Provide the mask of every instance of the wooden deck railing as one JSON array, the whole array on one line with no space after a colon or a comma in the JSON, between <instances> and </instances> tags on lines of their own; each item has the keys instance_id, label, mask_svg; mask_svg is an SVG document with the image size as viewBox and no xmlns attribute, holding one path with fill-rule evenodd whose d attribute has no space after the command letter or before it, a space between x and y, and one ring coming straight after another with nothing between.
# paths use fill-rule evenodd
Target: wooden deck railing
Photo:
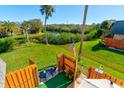
<instances>
[{"instance_id":1,"label":"wooden deck railing","mask_svg":"<svg viewBox=\"0 0 124 93\"><path fill-rule=\"evenodd\" d=\"M32 88L37 87L39 80L38 79L38 75L37 68L36 64L33 64L23 69L18 70L14 72L12 72L6 75L5 86L5 88Z\"/></svg>"},{"instance_id":2,"label":"wooden deck railing","mask_svg":"<svg viewBox=\"0 0 124 93\"><path fill-rule=\"evenodd\" d=\"M88 77L90 79L106 79L110 80L115 83L123 87L124 87L124 81L117 78L107 73L103 72L102 74L97 72L96 71L95 69L97 68L91 67L89 68Z\"/></svg>"}]
</instances>

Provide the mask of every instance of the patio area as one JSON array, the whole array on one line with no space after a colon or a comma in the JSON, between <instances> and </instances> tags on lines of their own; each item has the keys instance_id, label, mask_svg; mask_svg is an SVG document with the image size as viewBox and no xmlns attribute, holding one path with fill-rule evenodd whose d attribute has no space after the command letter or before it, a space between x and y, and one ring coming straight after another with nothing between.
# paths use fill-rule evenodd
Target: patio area
<instances>
[{"instance_id":1,"label":"patio area","mask_svg":"<svg viewBox=\"0 0 124 93\"><path fill-rule=\"evenodd\" d=\"M40 83L38 87L39 88L65 88L69 86L72 82L72 80L68 78L65 74L65 72L62 72L58 74L53 77L47 81L43 83L43 82Z\"/></svg>"}]
</instances>

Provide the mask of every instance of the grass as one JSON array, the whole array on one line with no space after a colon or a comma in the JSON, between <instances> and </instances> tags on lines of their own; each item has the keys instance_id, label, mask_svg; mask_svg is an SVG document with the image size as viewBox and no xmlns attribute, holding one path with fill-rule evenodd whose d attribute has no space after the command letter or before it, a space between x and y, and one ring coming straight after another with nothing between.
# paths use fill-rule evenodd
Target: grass
<instances>
[{"instance_id":1,"label":"grass","mask_svg":"<svg viewBox=\"0 0 124 93\"><path fill-rule=\"evenodd\" d=\"M26 37L23 35L13 35L12 37L15 39L22 38ZM39 33L35 34L29 34L28 33L29 37L36 36L40 36L44 34L45 33Z\"/></svg>"},{"instance_id":2,"label":"grass","mask_svg":"<svg viewBox=\"0 0 124 93\"><path fill-rule=\"evenodd\" d=\"M43 84L41 84L37 87L42 88L65 88L73 81L71 80L67 77L66 77L64 72L62 72L56 75L56 76L51 79L47 81Z\"/></svg>"},{"instance_id":3,"label":"grass","mask_svg":"<svg viewBox=\"0 0 124 93\"><path fill-rule=\"evenodd\" d=\"M116 77L120 78L120 79L124 80L124 53L122 52L117 51L115 50L111 50L103 47L99 47L97 46L99 42L99 40L94 40L96 41L88 41L84 43L83 53L82 62L84 66L85 69L86 67L86 69L90 67L91 66L99 67L102 64L104 68L104 71L109 73ZM79 43L76 44L78 49L79 46Z\"/></svg>"},{"instance_id":4,"label":"grass","mask_svg":"<svg viewBox=\"0 0 124 93\"><path fill-rule=\"evenodd\" d=\"M56 55L59 53L64 53L68 54L72 56L72 53L68 50L69 46L70 45L54 45L36 44L32 44L31 46L19 47L12 51L0 54L0 58L2 58L7 64L7 73L11 72L24 67L28 65L28 60L29 58L33 60L38 66L38 68L39 70L43 68L44 66L48 67L49 66L54 65L57 63L56 60ZM119 52L114 50L106 49L108 48L98 47L97 43L98 45L99 40L95 40L93 41L88 41L84 42L83 53L82 60L83 68L82 72L83 71L86 75L88 70L87 69L91 66L99 67L102 64L104 68L104 71L111 74L116 77L120 78L120 79L124 80L124 54L123 52ZM76 48L78 51L79 47L79 43L76 43Z\"/></svg>"},{"instance_id":5,"label":"grass","mask_svg":"<svg viewBox=\"0 0 124 93\"><path fill-rule=\"evenodd\" d=\"M0 54L0 58L1 58L6 62L7 66L7 73L10 72L14 71L21 68L26 67L28 64L28 59L32 59L38 66L39 69L43 68L44 66L48 66L53 65L57 63L56 60L56 55L59 53L63 52L64 53L68 53L66 54L70 53L68 51L64 49L59 46L52 45L38 44L33 44L30 46L31 45L27 46L19 47L12 51L5 53Z\"/></svg>"},{"instance_id":6,"label":"grass","mask_svg":"<svg viewBox=\"0 0 124 93\"><path fill-rule=\"evenodd\" d=\"M89 67L93 66L98 68L101 64L103 65L104 69L105 72L109 73L118 78L124 80L124 60L123 62L124 58L124 52L120 52L116 50L106 49L108 48L100 47L98 45L100 40L95 40L93 41L88 41L84 42L83 47L83 54L81 60L82 58L81 63L82 65L83 63L83 65L82 69L83 73L87 74L89 72L87 72ZM78 43L76 43L76 48L78 52L79 46L80 44ZM66 45L63 47L67 50L69 46L67 45Z\"/></svg>"}]
</instances>

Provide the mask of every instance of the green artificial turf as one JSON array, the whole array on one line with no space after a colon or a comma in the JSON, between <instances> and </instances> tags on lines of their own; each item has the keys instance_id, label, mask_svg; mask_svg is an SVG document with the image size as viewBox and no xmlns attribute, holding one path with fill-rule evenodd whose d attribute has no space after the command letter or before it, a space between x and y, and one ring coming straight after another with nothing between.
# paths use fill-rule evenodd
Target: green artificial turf
<instances>
[{"instance_id":1,"label":"green artificial turf","mask_svg":"<svg viewBox=\"0 0 124 93\"><path fill-rule=\"evenodd\" d=\"M70 85L68 84L71 84L72 80L71 80L67 77L66 77L64 72L62 72L58 74L54 77L44 83L39 85L38 88L65 88Z\"/></svg>"}]
</instances>

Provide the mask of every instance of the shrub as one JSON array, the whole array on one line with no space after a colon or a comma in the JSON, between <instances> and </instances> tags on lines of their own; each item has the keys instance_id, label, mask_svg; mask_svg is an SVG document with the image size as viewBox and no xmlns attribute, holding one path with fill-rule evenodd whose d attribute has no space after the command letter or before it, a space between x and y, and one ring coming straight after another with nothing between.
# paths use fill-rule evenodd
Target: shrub
<instances>
[{"instance_id":1,"label":"shrub","mask_svg":"<svg viewBox=\"0 0 124 93\"><path fill-rule=\"evenodd\" d=\"M5 52L9 50L13 49L14 44L14 40L11 38L2 38L4 39L0 39L0 53Z\"/></svg>"},{"instance_id":2,"label":"shrub","mask_svg":"<svg viewBox=\"0 0 124 93\"><path fill-rule=\"evenodd\" d=\"M51 44L59 44L57 45L61 44L65 44L74 42L78 42L80 39L80 34L75 34L63 32L61 33L59 34L61 35L56 35L52 33L48 33L48 43ZM46 39L45 34L42 39L42 43L46 43Z\"/></svg>"},{"instance_id":3,"label":"shrub","mask_svg":"<svg viewBox=\"0 0 124 93\"><path fill-rule=\"evenodd\" d=\"M17 40L18 44L22 44L26 43L26 39L24 38L19 39Z\"/></svg>"},{"instance_id":4,"label":"shrub","mask_svg":"<svg viewBox=\"0 0 124 93\"><path fill-rule=\"evenodd\" d=\"M35 43L39 43L41 42L37 39L32 39L31 43L32 42Z\"/></svg>"},{"instance_id":5,"label":"shrub","mask_svg":"<svg viewBox=\"0 0 124 93\"><path fill-rule=\"evenodd\" d=\"M37 34L35 36L35 34L31 36L29 36L30 41L34 40L32 39L41 40L42 36L43 35Z\"/></svg>"},{"instance_id":6,"label":"shrub","mask_svg":"<svg viewBox=\"0 0 124 93\"><path fill-rule=\"evenodd\" d=\"M55 24L51 25L47 25L47 26L46 30L49 31L54 32L52 31L61 32L65 32L76 33L80 33L81 32L81 28L82 26L81 25L67 24Z\"/></svg>"},{"instance_id":7,"label":"shrub","mask_svg":"<svg viewBox=\"0 0 124 93\"><path fill-rule=\"evenodd\" d=\"M8 36L7 32L0 32L0 38L7 37Z\"/></svg>"},{"instance_id":8,"label":"shrub","mask_svg":"<svg viewBox=\"0 0 124 93\"><path fill-rule=\"evenodd\" d=\"M84 40L87 41L92 40L97 38L97 34L96 36L97 32L98 31L93 31L89 33L84 35Z\"/></svg>"},{"instance_id":9,"label":"shrub","mask_svg":"<svg viewBox=\"0 0 124 93\"><path fill-rule=\"evenodd\" d=\"M13 35L13 37L15 40L19 40L25 38L24 35Z\"/></svg>"}]
</instances>

